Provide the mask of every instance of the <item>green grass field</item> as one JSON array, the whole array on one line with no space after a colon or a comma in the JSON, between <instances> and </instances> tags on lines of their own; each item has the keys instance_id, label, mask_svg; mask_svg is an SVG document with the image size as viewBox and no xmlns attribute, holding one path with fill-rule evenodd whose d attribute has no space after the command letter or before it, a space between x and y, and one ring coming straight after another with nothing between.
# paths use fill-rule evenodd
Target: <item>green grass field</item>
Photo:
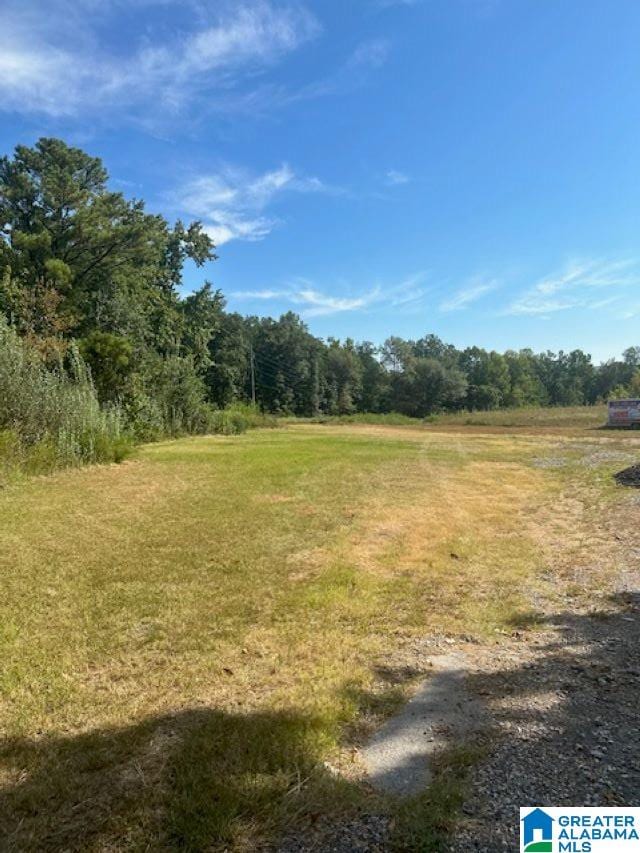
<instances>
[{"instance_id":1,"label":"green grass field","mask_svg":"<svg viewBox=\"0 0 640 853\"><path fill-rule=\"evenodd\" d=\"M589 406L499 409L490 411L464 411L434 415L424 419L412 418L398 413L376 414L369 413L337 416L317 419L321 423L330 424L341 424L422 427L427 428L475 426L497 428L538 429L542 430L565 429L579 430L588 429L596 429L604 426L607 420L607 409L605 405Z\"/></svg>"},{"instance_id":2,"label":"green grass field","mask_svg":"<svg viewBox=\"0 0 640 853\"><path fill-rule=\"evenodd\" d=\"M434 421L435 425L467 425L518 428L543 428L594 429L604 426L607 420L607 408L603 405L591 406L503 409L491 411L463 412L447 415L438 415Z\"/></svg>"},{"instance_id":3,"label":"green grass field","mask_svg":"<svg viewBox=\"0 0 640 853\"><path fill-rule=\"evenodd\" d=\"M388 427L306 426L252 432L244 436L192 438L146 446L124 464L67 471L16 483L0 492L2 595L0 599L1 727L6 736L0 752L0 834L7 850L250 850L315 816L342 811L373 796L363 787L352 747L411 691L411 678L384 677L379 669L414 639L433 635L490 637L528 613L527 591L540 585L540 549L533 546L528 521L555 499L570 478L594 475L535 467L534 460L549 451L549 437L444 433ZM327 759L342 770L338 777L324 768Z\"/></svg>"}]
</instances>

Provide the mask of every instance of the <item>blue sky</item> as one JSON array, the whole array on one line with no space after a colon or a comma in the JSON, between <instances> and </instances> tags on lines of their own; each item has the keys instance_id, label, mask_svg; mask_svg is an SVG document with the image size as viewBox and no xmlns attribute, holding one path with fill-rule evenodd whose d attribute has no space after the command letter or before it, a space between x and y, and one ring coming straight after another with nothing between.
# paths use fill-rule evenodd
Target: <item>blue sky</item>
<instances>
[{"instance_id":1,"label":"blue sky","mask_svg":"<svg viewBox=\"0 0 640 853\"><path fill-rule=\"evenodd\" d=\"M640 2L631 0L303 0L0 0L0 149L8 154L17 142L31 144L41 135L58 135L104 158L115 187L171 218L200 218L218 243L219 260L204 270L187 270L185 291L209 277L240 312L276 315L291 308L303 316L315 334L381 341L391 333L414 338L431 331L460 346L478 344L490 348L587 349L598 359L614 356L640 339Z\"/></svg>"}]
</instances>

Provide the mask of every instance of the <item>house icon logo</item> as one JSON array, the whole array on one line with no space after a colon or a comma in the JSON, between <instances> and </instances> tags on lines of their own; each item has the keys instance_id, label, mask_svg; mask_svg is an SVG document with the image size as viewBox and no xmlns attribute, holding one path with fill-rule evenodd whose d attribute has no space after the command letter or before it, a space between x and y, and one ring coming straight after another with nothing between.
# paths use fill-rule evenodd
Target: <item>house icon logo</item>
<instances>
[{"instance_id":1,"label":"house icon logo","mask_svg":"<svg viewBox=\"0 0 640 853\"><path fill-rule=\"evenodd\" d=\"M553 853L553 818L540 808L535 808L521 819L522 826L521 831L521 850L525 853Z\"/></svg>"}]
</instances>

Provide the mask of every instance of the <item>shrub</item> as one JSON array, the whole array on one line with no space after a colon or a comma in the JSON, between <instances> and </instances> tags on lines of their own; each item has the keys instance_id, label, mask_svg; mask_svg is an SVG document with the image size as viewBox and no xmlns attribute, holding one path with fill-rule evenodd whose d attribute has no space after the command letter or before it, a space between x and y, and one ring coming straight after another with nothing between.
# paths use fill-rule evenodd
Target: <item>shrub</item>
<instances>
[{"instance_id":1,"label":"shrub","mask_svg":"<svg viewBox=\"0 0 640 853\"><path fill-rule=\"evenodd\" d=\"M130 451L131 443L123 431L121 411L116 407L101 408L87 369L74 347L70 349L68 369L64 370L61 364L54 370L47 369L35 351L0 317L0 431L3 437L0 447L0 455L4 458L3 467L7 467L6 458L11 455L13 466L37 473L47 472L59 467L95 462L119 461Z\"/></svg>"},{"instance_id":2,"label":"shrub","mask_svg":"<svg viewBox=\"0 0 640 853\"><path fill-rule=\"evenodd\" d=\"M226 435L232 435L245 433L249 426L248 421L241 412L230 408L212 412L211 430L209 431Z\"/></svg>"},{"instance_id":3,"label":"shrub","mask_svg":"<svg viewBox=\"0 0 640 853\"><path fill-rule=\"evenodd\" d=\"M134 441L153 441L163 437L188 433L237 435L250 428L276 425L276 419L261 412L256 406L236 404L217 411L204 400L204 387L189 359L174 357L154 362L148 383L153 386L153 396L140 378L134 378L121 404L100 405L89 371L75 348L70 346L66 369L60 364L54 369L48 369L36 351L13 330L0 315L0 482L6 481L20 470L35 474L49 473L57 468L92 463L120 462L131 452Z\"/></svg>"},{"instance_id":4,"label":"shrub","mask_svg":"<svg viewBox=\"0 0 640 853\"><path fill-rule=\"evenodd\" d=\"M418 426L424 421L430 420L431 416L422 419L416 418L396 412L388 413L360 413L349 415L341 415L337 416L321 417L313 419L321 423L348 424L386 425L391 426Z\"/></svg>"},{"instance_id":5,"label":"shrub","mask_svg":"<svg viewBox=\"0 0 640 853\"><path fill-rule=\"evenodd\" d=\"M231 435L245 433L248 429L257 428L272 427L278 424L277 419L273 416L262 413L257 406L247 404L237 403L229 406L224 409L212 412L209 432Z\"/></svg>"},{"instance_id":6,"label":"shrub","mask_svg":"<svg viewBox=\"0 0 640 853\"><path fill-rule=\"evenodd\" d=\"M171 356L164 359L158 359L148 367L145 383L146 394L160 413L161 431L164 435L177 436L187 433L206 433L212 431L212 418L214 410L205 400L205 386L201 377L196 373L192 359L188 357Z\"/></svg>"},{"instance_id":7,"label":"shrub","mask_svg":"<svg viewBox=\"0 0 640 853\"><path fill-rule=\"evenodd\" d=\"M5 429L0 432L0 484L4 483L12 477L20 467L21 461L21 443L18 434L12 430Z\"/></svg>"},{"instance_id":8,"label":"shrub","mask_svg":"<svg viewBox=\"0 0 640 853\"><path fill-rule=\"evenodd\" d=\"M91 376L101 401L119 399L126 390L130 373L132 369L132 344L128 339L121 336L96 330L80 342L80 351L84 360L89 366L91 370Z\"/></svg>"},{"instance_id":9,"label":"shrub","mask_svg":"<svg viewBox=\"0 0 640 853\"><path fill-rule=\"evenodd\" d=\"M237 402L226 407L226 411L232 411L241 414L246 421L248 429L257 428L272 428L279 425L279 421L277 417L263 412L257 405Z\"/></svg>"}]
</instances>

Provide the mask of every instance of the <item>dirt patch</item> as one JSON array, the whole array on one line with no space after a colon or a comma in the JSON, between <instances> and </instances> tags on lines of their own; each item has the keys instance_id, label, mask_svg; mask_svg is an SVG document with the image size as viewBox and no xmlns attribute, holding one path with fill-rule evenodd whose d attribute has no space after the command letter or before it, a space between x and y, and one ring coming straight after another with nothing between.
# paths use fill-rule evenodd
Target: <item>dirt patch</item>
<instances>
[{"instance_id":1,"label":"dirt patch","mask_svg":"<svg viewBox=\"0 0 640 853\"><path fill-rule=\"evenodd\" d=\"M636 464L625 469L619 472L614 475L616 482L620 485L640 488L640 464Z\"/></svg>"}]
</instances>

